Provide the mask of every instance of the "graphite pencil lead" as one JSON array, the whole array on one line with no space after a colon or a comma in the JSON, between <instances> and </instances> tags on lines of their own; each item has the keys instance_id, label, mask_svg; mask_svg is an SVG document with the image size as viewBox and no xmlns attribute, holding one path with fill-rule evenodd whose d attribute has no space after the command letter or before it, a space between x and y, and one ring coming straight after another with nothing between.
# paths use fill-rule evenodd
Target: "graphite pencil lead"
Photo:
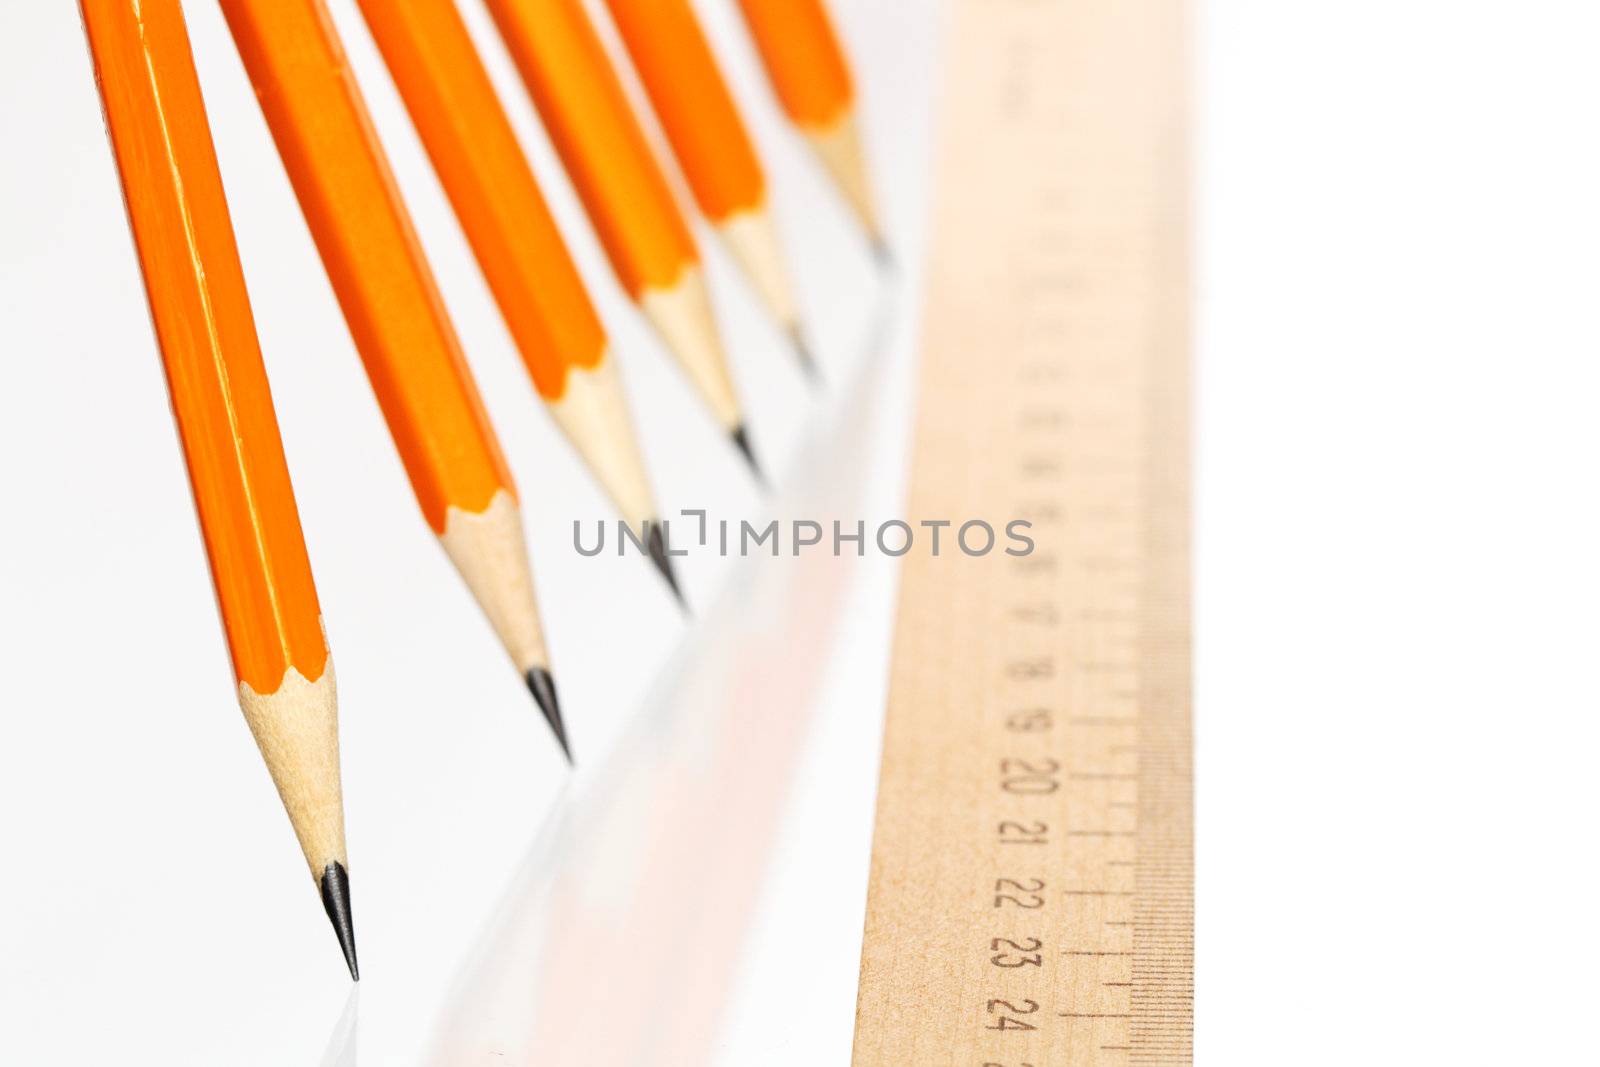
<instances>
[{"instance_id":1,"label":"graphite pencil lead","mask_svg":"<svg viewBox=\"0 0 1600 1067\"><path fill-rule=\"evenodd\" d=\"M545 668L535 667L528 670L525 676L528 687L556 738L569 765L573 765L574 761L567 737L551 672Z\"/></svg>"},{"instance_id":2,"label":"graphite pencil lead","mask_svg":"<svg viewBox=\"0 0 1600 1067\"><path fill-rule=\"evenodd\" d=\"M682 609L687 613L688 606L677 580L666 549L662 525L659 519L647 520L647 551L652 561L667 583Z\"/></svg>"},{"instance_id":3,"label":"graphite pencil lead","mask_svg":"<svg viewBox=\"0 0 1600 1067\"><path fill-rule=\"evenodd\" d=\"M797 354L803 370L809 380L815 385L821 385L824 381L820 366L816 360L800 325L797 323L789 327L788 332L791 343Z\"/></svg>"},{"instance_id":4,"label":"graphite pencil lead","mask_svg":"<svg viewBox=\"0 0 1600 1067\"><path fill-rule=\"evenodd\" d=\"M881 235L875 235L872 239L872 253L879 268L887 273L892 273L896 268L897 264L892 251L885 238Z\"/></svg>"},{"instance_id":5,"label":"graphite pencil lead","mask_svg":"<svg viewBox=\"0 0 1600 1067\"><path fill-rule=\"evenodd\" d=\"M741 423L730 432L730 438L747 462L754 475L763 488L767 488L769 484L760 466L757 462L751 446L745 425Z\"/></svg>"},{"instance_id":6,"label":"graphite pencil lead","mask_svg":"<svg viewBox=\"0 0 1600 1067\"><path fill-rule=\"evenodd\" d=\"M359 982L359 971L357 961L348 875L343 865L337 861L327 864L319 881L319 888L325 910L333 926L352 979Z\"/></svg>"}]
</instances>

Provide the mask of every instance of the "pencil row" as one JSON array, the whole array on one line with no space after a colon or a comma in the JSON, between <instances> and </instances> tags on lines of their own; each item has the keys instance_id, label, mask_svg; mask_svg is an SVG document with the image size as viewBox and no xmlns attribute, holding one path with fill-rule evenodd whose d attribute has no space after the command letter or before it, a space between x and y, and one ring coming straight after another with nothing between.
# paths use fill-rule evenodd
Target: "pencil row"
<instances>
[{"instance_id":1,"label":"pencil row","mask_svg":"<svg viewBox=\"0 0 1600 1067\"><path fill-rule=\"evenodd\" d=\"M333 667L179 0L79 0L246 720L284 803L354 979L358 976L349 896ZM570 760L513 481L323 0L219 0L423 515L485 613ZM678 592L607 335L453 0L357 0L541 399L625 520L642 533L664 578ZM485 0L622 286L671 351L713 417L754 468L755 456L724 355L695 240L581 0ZM771 217L763 168L688 0L605 0L696 203L808 364L804 330ZM810 142L881 252L856 125L849 72L820 0L737 0L782 107Z\"/></svg>"}]
</instances>

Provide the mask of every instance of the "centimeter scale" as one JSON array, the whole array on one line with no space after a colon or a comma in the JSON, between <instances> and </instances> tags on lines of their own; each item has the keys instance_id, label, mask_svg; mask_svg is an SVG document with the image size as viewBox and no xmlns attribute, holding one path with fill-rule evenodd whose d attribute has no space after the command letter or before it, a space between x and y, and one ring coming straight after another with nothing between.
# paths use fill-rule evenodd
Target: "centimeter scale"
<instances>
[{"instance_id":1,"label":"centimeter scale","mask_svg":"<svg viewBox=\"0 0 1600 1067\"><path fill-rule=\"evenodd\" d=\"M1036 548L1028 556L967 558L947 536L938 556L923 549L906 557L896 634L853 1049L857 1067L1057 1067L1191 1063L1193 941L1191 742L1189 720L1186 19L1183 0L953 0L910 513L912 520L1029 519Z\"/></svg>"}]
</instances>

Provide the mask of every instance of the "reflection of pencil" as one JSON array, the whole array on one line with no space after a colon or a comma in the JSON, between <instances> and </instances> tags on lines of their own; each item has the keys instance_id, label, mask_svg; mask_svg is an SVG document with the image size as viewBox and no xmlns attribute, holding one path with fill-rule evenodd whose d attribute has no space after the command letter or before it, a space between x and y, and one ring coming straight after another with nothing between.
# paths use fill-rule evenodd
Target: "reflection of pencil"
<instances>
[{"instance_id":1,"label":"reflection of pencil","mask_svg":"<svg viewBox=\"0 0 1600 1067\"><path fill-rule=\"evenodd\" d=\"M717 329L697 249L664 176L647 143L600 42L578 0L486 0L488 5L623 285L658 330L717 419L754 468L755 463Z\"/></svg>"},{"instance_id":2,"label":"reflection of pencil","mask_svg":"<svg viewBox=\"0 0 1600 1067\"><path fill-rule=\"evenodd\" d=\"M82 0L81 8L151 310L245 716L271 773L341 944L352 978L358 977L347 874L334 676L316 594L179 0Z\"/></svg>"},{"instance_id":3,"label":"reflection of pencil","mask_svg":"<svg viewBox=\"0 0 1600 1067\"><path fill-rule=\"evenodd\" d=\"M854 102L854 90L848 65L822 0L738 0L782 109L806 136L868 232L881 260L889 255L872 197Z\"/></svg>"},{"instance_id":4,"label":"reflection of pencil","mask_svg":"<svg viewBox=\"0 0 1600 1067\"><path fill-rule=\"evenodd\" d=\"M514 485L376 137L322 0L221 0L223 9L425 517L491 621L562 745L567 747L537 608Z\"/></svg>"},{"instance_id":5,"label":"reflection of pencil","mask_svg":"<svg viewBox=\"0 0 1600 1067\"><path fill-rule=\"evenodd\" d=\"M616 367L604 331L453 0L360 0L361 8L536 386L558 424L617 504L625 520L648 536L652 558L676 594L678 588L658 530L659 516L640 456Z\"/></svg>"},{"instance_id":6,"label":"reflection of pencil","mask_svg":"<svg viewBox=\"0 0 1600 1067\"><path fill-rule=\"evenodd\" d=\"M612 15L700 209L724 238L774 317L791 336L808 371L816 372L801 329L798 310L780 245L767 205L765 174L703 32L687 0L608 0Z\"/></svg>"}]
</instances>

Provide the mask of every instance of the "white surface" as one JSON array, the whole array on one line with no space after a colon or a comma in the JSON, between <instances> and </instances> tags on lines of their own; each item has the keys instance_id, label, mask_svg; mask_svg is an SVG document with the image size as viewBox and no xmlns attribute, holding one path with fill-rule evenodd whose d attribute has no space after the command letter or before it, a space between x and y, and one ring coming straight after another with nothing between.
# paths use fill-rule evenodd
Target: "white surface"
<instances>
[{"instance_id":1,"label":"white surface","mask_svg":"<svg viewBox=\"0 0 1600 1067\"><path fill-rule=\"evenodd\" d=\"M289 829L237 708L75 4L0 4L3 132L31 164L0 168L0 314L11 376L0 396L0 449L9 496L53 517L40 526L8 509L0 617L12 715L0 762L0 848L16 862L0 886L0 1063L452 1064L456 1037L486 1030L502 1050L518 1039L459 1006L496 1002L474 964L528 872L617 908L633 899L626 871L595 883L596 856L666 877L647 857L672 831L580 853L576 869L540 866L562 831L614 843L606 783L669 772L641 767L637 739L716 708L705 700L676 711L668 662L751 668L777 654L751 645L764 631L796 640L779 665L803 664L833 644L749 605L714 614L717 590L746 570L701 550L679 563L700 620L686 625L647 561L576 555L570 523L612 514L540 407L353 4L334 13L521 487L544 615L580 773L569 776L533 705L418 513L216 5L185 5L338 670L351 871L363 977L358 1007ZM870 497L853 513L886 518L896 512L909 349L902 317L891 323L892 349L871 338L885 309L901 313L831 187L777 111L733 7L718 0L702 7L769 165L802 301L831 390L815 393L724 253L702 240L758 453L783 485L854 484ZM799 934L819 968L786 981L787 997L809 988L834 1024L823 1038L833 1050L849 1046L893 569L878 558L838 600L852 617L839 670L814 665L829 700L804 706L760 780L717 802L753 811L759 794L773 805L758 833L724 841L700 806L659 801L717 849L723 912L750 914L765 955L745 965L755 990ZM462 4L614 337L663 508L700 508L734 522L764 506L738 458L619 291L481 4ZM915 264L934 22L909 9L850 12L843 24L858 55L879 55L866 96L878 180L899 194L887 213ZM634 975L627 1004L587 996L602 1031L647 1022L655 988L669 989L677 960L633 942L605 956L579 951L560 980L573 993ZM800 435L827 425L872 356L899 382L877 385L859 453L818 470ZM810 921L839 935L824 954L786 918L793 888L755 898L779 840L784 864L807 862ZM717 943L676 946L709 969L701 1009L715 1025L747 924L721 921ZM747 1022L779 1018L765 1000L743 1012L729 1039L705 1031L688 1063L721 1047L736 1064L775 1040ZM526 1035L560 1021L521 1002ZM822 751L804 745L810 707ZM151 666L173 650L183 673ZM562 1062L610 1062L581 1052Z\"/></svg>"},{"instance_id":2,"label":"white surface","mask_svg":"<svg viewBox=\"0 0 1600 1067\"><path fill-rule=\"evenodd\" d=\"M1214 1064L1582 1063L1594 1058L1584 1026L1597 995L1594 834L1600 519L1594 505L1600 342L1600 158L1593 135L1600 15L1589 5L1214 0L1200 8L1198 553L1199 843L1198 1063ZM722 575L712 559L690 558L690 590L706 621L686 632L640 560L577 560L566 520L605 511L538 407L351 5L337 14L519 478L544 494L529 532L583 774L569 786L541 726L418 518L215 6L190 3L192 27L340 673L357 916L365 978L353 1009L326 924L236 708L81 39L70 4L0 3L0 340L10 358L0 401L0 468L8 493L0 623L9 712L0 753L0 1062L407 1065L436 1059L496 943L516 945L515 903L605 864L562 866L555 829L603 811L604 777L635 766L651 735L621 730L638 708L673 723L673 643L721 634L719 618L783 618L711 599ZM871 563L855 573L840 650L790 761L776 833L727 854L759 893L723 984L707 1062L778 1067L843 1063L848 1049L891 573ZM808 309L832 329L821 347L842 381L871 302L845 220L775 116L724 0L702 3L775 171ZM892 223L908 262L918 244L931 29L919 4L853 0L837 4L866 77L879 185L902 192ZM659 352L625 310L586 230L566 227L619 340L645 438L673 443L652 466L665 504L741 515L756 499ZM768 454L797 448L801 422L827 423L721 257L714 280L738 342L736 366ZM589 1026L623 1033L677 994L670 984L626 985L644 955L596 937L584 976L615 968L616 986L584 989ZM892 352L861 497L868 518L894 507L906 350L903 333ZM479 34L564 224L579 219L503 53ZM101 704L110 687L138 685L162 648L193 650L165 698ZM685 964L729 959L726 943L692 938L677 950ZM48 502L60 521L46 530L17 523L18 501ZM603 906L612 877L578 884Z\"/></svg>"},{"instance_id":3,"label":"white surface","mask_svg":"<svg viewBox=\"0 0 1600 1067\"><path fill-rule=\"evenodd\" d=\"M1600 930L1595 914L1600 568L1595 462L1600 455L1600 144L1594 136L1600 8L1590 4L1214 0L1201 21L1198 547L1198 824L1197 1063L1313 1066L1592 1064Z\"/></svg>"}]
</instances>

